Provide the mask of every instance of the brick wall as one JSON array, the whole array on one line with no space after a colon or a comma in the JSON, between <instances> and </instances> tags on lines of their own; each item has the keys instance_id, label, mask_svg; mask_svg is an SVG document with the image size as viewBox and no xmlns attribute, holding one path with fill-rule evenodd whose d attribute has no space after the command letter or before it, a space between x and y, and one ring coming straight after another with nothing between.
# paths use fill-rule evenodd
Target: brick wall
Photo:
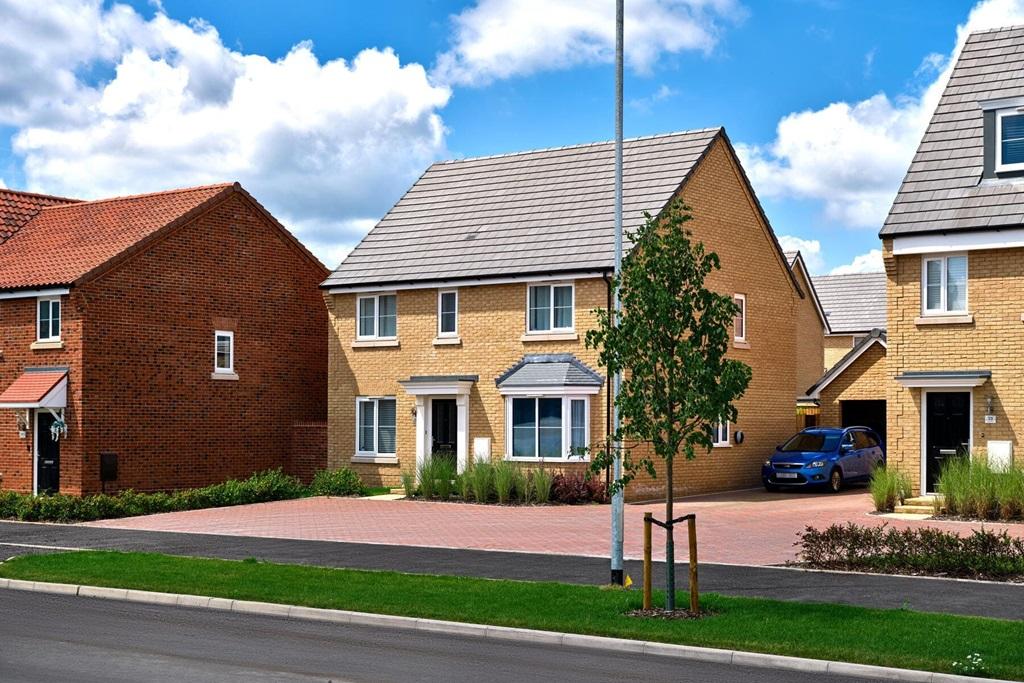
<instances>
[{"instance_id":1,"label":"brick wall","mask_svg":"<svg viewBox=\"0 0 1024 683\"><path fill-rule=\"evenodd\" d=\"M824 326L815 304L810 283L806 273L798 264L794 269L799 284L805 294L805 298L796 300L796 388L799 397L823 375L825 369L824 350Z\"/></svg>"},{"instance_id":2,"label":"brick wall","mask_svg":"<svg viewBox=\"0 0 1024 683\"><path fill-rule=\"evenodd\" d=\"M119 480L115 487L144 491L199 486L285 464L294 422L322 420L325 414L326 318L318 285L326 273L323 268L306 257L245 199L236 194L102 277L79 288L85 324L82 421L86 424L82 489L99 490L98 454L111 451L119 456ZM215 330L234 331L236 381L212 379Z\"/></svg>"},{"instance_id":3,"label":"brick wall","mask_svg":"<svg viewBox=\"0 0 1024 683\"><path fill-rule=\"evenodd\" d=\"M292 425L290 447L284 469L287 474L297 477L306 484L310 483L317 472L327 468L327 424L325 420L315 422L297 422Z\"/></svg>"},{"instance_id":4,"label":"brick wall","mask_svg":"<svg viewBox=\"0 0 1024 683\"><path fill-rule=\"evenodd\" d=\"M82 330L83 300L77 292L61 297L63 349L31 349L36 337L36 301L35 297L0 300L0 391L4 390L21 375L25 367L64 366L69 368L68 407L64 413L69 433L60 440L60 488L64 492L79 493L81 489L81 458L83 439L82 400ZM17 415L25 412L2 409L0 413L0 488L30 493L33 486L34 410L29 414L31 423L26 439L20 439L17 427Z\"/></svg>"},{"instance_id":5,"label":"brick wall","mask_svg":"<svg viewBox=\"0 0 1024 683\"><path fill-rule=\"evenodd\" d=\"M886 396L886 349L876 342L845 370L821 391L820 402L819 425L837 426L842 424L841 401L850 400L884 400Z\"/></svg>"},{"instance_id":6,"label":"brick wall","mask_svg":"<svg viewBox=\"0 0 1024 683\"><path fill-rule=\"evenodd\" d=\"M399 486L401 472L415 467L415 402L397 382L414 375L479 374L469 398L469 441L482 436L492 438L492 458L505 457L505 408L493 380L527 353L572 353L599 372L595 351L586 349L581 336L594 325L593 309L607 306L607 284L598 278L576 281L575 327L581 338L574 341L524 342L527 287L526 283L469 287L459 289L459 345L434 346L437 322L437 289L404 290L397 293L399 347L355 348L355 294L326 295L331 329L329 346L328 461L331 467L352 465L370 485ZM793 432L795 384L795 308L798 297L789 280L787 265L774 247L739 178L736 166L724 145L718 141L688 183L682 195L697 217L688 227L722 257L723 271L712 276L711 285L720 292L747 294L750 348L734 348L730 354L754 366L754 379L747 395L740 403L739 428L747 435L744 445L715 449L714 453L680 466L676 492L687 493L758 485L760 464L771 448ZM357 396L395 396L397 405L397 464L350 464L355 450L355 400ZM591 436L595 440L605 433L607 386L591 400ZM626 494L633 499L651 496L663 489L663 478L655 481L638 480Z\"/></svg>"},{"instance_id":7,"label":"brick wall","mask_svg":"<svg viewBox=\"0 0 1024 683\"><path fill-rule=\"evenodd\" d=\"M922 325L915 322L921 311L921 255L893 256L891 240L885 240L883 246L887 277L888 337L887 391L888 405L888 456L890 464L907 473L919 491L922 453L921 434L921 411L922 389L906 389L892 378L906 371L958 370L992 370L991 380L973 390L973 444L975 453L984 458L986 442L990 440L1007 440L1013 443L1015 461L1022 462L1020 450L1024 431L1024 370L1020 360L1022 329L1021 315L1024 308L1024 249L999 249L969 252L968 257L968 308L974 315L970 324ZM993 425L985 424L986 401L991 395L997 423Z\"/></svg>"},{"instance_id":8,"label":"brick wall","mask_svg":"<svg viewBox=\"0 0 1024 683\"><path fill-rule=\"evenodd\" d=\"M853 348L854 342L854 335L838 335L828 335L823 338L824 358L824 363L826 370L832 367L838 362Z\"/></svg>"}]
</instances>

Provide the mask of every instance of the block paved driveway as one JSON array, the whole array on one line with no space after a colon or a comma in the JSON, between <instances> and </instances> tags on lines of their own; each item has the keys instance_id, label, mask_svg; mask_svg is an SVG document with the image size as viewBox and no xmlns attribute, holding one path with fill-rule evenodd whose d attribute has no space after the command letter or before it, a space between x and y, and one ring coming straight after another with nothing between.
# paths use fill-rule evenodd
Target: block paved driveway
<instances>
[{"instance_id":1,"label":"block paved driveway","mask_svg":"<svg viewBox=\"0 0 1024 683\"><path fill-rule=\"evenodd\" d=\"M453 503L320 497L252 505L172 513L90 523L96 527L276 538L374 543L391 545L492 550L599 557L609 556L609 505L510 507ZM794 541L806 526L822 527L851 521L867 525L933 526L967 534L973 525L957 522L893 520L870 514L872 507L868 494L861 487L836 495L812 493L769 493L758 490L725 493L684 499L676 502L676 514L697 513L700 561L706 562L763 565L780 564L795 559ZM644 512L652 511L657 519L664 515L663 504L626 505L625 522L625 551L627 558L642 558L642 520ZM685 527L677 529L677 562L687 559ZM655 527L654 558L664 558L664 535ZM1024 536L1024 525L989 524L986 528L1008 528L1013 535Z\"/></svg>"}]
</instances>

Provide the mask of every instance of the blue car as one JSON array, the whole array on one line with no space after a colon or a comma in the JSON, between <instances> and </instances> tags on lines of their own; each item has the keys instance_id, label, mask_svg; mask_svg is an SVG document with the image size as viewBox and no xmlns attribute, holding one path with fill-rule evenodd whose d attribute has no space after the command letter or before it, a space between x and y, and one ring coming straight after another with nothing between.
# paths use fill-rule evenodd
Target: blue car
<instances>
[{"instance_id":1,"label":"blue car","mask_svg":"<svg viewBox=\"0 0 1024 683\"><path fill-rule=\"evenodd\" d=\"M876 432L866 427L855 426L846 428L818 427L805 429L777 447L775 453L762 465L762 480L766 489L770 491L792 487L824 487L833 492L839 492L847 482L867 481L876 467L885 466L886 458L882 440Z\"/></svg>"}]
</instances>

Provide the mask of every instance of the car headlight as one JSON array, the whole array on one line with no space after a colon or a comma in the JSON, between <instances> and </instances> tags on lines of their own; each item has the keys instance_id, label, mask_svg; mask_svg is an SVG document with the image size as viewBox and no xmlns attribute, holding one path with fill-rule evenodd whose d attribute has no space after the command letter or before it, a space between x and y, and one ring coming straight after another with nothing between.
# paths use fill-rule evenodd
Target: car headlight
<instances>
[{"instance_id":1,"label":"car headlight","mask_svg":"<svg viewBox=\"0 0 1024 683\"><path fill-rule=\"evenodd\" d=\"M764 466L767 467L771 467L772 465L772 461L769 459L764 462Z\"/></svg>"},{"instance_id":2,"label":"car headlight","mask_svg":"<svg viewBox=\"0 0 1024 683\"><path fill-rule=\"evenodd\" d=\"M806 467L811 468L820 468L825 466L825 460L816 460L808 463Z\"/></svg>"}]
</instances>

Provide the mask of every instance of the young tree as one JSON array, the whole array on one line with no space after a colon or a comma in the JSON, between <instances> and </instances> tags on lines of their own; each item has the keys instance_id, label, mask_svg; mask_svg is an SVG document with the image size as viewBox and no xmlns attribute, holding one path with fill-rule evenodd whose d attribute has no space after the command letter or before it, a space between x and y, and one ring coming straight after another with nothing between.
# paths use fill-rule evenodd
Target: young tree
<instances>
[{"instance_id":1,"label":"young tree","mask_svg":"<svg viewBox=\"0 0 1024 683\"><path fill-rule=\"evenodd\" d=\"M666 610L675 610L675 581L673 513L673 462L680 455L692 460L699 450L712 451L714 429L721 420L736 420L734 401L744 394L752 375L748 365L725 357L732 340L732 326L739 311L731 296L711 292L704 283L710 273L721 268L717 254L706 252L702 242L692 240L684 224L692 219L687 206L675 201L657 218L645 213L645 223L629 237L634 246L623 259L621 273L613 282L623 305L617 322L610 311L598 311L597 327L586 334L587 347L599 349L599 362L611 374L622 373L621 389L616 402L622 422L618 433L610 435L613 443L623 444L623 475L612 488L624 487L641 469L656 477L655 468L648 450L639 458L632 457L633 444L645 443L665 462L667 539L666 548ZM616 453L610 443L593 461L595 471L605 467Z\"/></svg>"}]
</instances>

